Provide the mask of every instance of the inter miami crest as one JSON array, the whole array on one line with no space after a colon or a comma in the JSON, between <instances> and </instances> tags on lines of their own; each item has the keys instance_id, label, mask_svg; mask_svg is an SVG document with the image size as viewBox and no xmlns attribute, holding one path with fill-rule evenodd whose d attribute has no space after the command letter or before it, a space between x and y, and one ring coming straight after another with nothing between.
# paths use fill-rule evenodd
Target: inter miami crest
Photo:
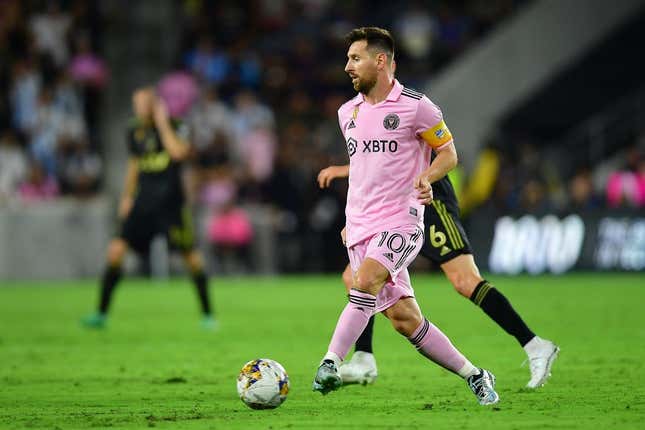
<instances>
[{"instance_id":1,"label":"inter miami crest","mask_svg":"<svg viewBox=\"0 0 645 430\"><path fill-rule=\"evenodd\" d=\"M397 128L399 124L400 120L398 115L396 114L389 114L384 118L383 123L383 125L385 129L389 130L393 130Z\"/></svg>"}]
</instances>

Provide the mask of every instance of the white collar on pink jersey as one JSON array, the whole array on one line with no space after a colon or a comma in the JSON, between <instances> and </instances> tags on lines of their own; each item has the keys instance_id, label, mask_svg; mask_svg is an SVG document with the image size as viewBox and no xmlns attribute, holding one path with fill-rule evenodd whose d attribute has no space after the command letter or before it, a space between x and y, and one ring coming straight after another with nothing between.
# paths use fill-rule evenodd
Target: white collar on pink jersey
<instances>
[{"instance_id":1,"label":"white collar on pink jersey","mask_svg":"<svg viewBox=\"0 0 645 430\"><path fill-rule=\"evenodd\" d=\"M397 79L394 79L394 83L393 87L390 92L386 98L387 101L394 101L398 100L404 87ZM358 105L364 102L364 95L360 92L352 101L353 105L357 106Z\"/></svg>"}]
</instances>

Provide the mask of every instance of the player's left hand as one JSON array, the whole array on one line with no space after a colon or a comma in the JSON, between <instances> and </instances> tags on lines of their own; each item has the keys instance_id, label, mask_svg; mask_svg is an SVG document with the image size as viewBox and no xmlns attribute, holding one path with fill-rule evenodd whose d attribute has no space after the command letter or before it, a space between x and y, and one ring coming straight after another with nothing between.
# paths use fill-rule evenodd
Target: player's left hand
<instances>
[{"instance_id":1,"label":"player's left hand","mask_svg":"<svg viewBox=\"0 0 645 430\"><path fill-rule=\"evenodd\" d=\"M430 204L433 199L433 192L432 187L430 182L426 176L422 174L415 178L414 185L415 188L418 192L417 198L421 204L426 205Z\"/></svg>"}]
</instances>

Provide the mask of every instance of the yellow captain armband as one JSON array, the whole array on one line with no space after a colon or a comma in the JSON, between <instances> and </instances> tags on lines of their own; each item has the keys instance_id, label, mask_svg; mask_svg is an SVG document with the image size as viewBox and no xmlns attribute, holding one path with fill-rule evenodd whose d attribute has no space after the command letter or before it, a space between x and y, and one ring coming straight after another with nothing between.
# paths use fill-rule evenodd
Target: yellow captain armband
<instances>
[{"instance_id":1,"label":"yellow captain armband","mask_svg":"<svg viewBox=\"0 0 645 430\"><path fill-rule=\"evenodd\" d=\"M450 131L442 119L438 124L431 128L421 133L420 136L425 142L433 148L438 148L448 143L453 139L452 135Z\"/></svg>"}]
</instances>

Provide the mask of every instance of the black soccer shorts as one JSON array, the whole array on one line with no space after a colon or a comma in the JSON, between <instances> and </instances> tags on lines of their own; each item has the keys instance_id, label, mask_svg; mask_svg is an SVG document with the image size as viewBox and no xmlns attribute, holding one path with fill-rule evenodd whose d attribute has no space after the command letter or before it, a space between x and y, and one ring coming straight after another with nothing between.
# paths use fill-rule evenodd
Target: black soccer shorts
<instances>
[{"instance_id":1,"label":"black soccer shorts","mask_svg":"<svg viewBox=\"0 0 645 430\"><path fill-rule=\"evenodd\" d=\"M135 207L121 225L117 236L125 240L132 249L139 253L146 254L149 250L150 245L155 236L162 234L166 237L170 249L185 252L192 250L195 246L194 233L191 211L187 208L150 212L144 212L139 210Z\"/></svg>"},{"instance_id":2,"label":"black soccer shorts","mask_svg":"<svg viewBox=\"0 0 645 430\"><path fill-rule=\"evenodd\" d=\"M433 262L438 265L445 263L462 254L473 254L472 249L460 220L459 213L439 200L433 200L433 202L425 208L424 223L425 241L419 253Z\"/></svg>"}]
</instances>

